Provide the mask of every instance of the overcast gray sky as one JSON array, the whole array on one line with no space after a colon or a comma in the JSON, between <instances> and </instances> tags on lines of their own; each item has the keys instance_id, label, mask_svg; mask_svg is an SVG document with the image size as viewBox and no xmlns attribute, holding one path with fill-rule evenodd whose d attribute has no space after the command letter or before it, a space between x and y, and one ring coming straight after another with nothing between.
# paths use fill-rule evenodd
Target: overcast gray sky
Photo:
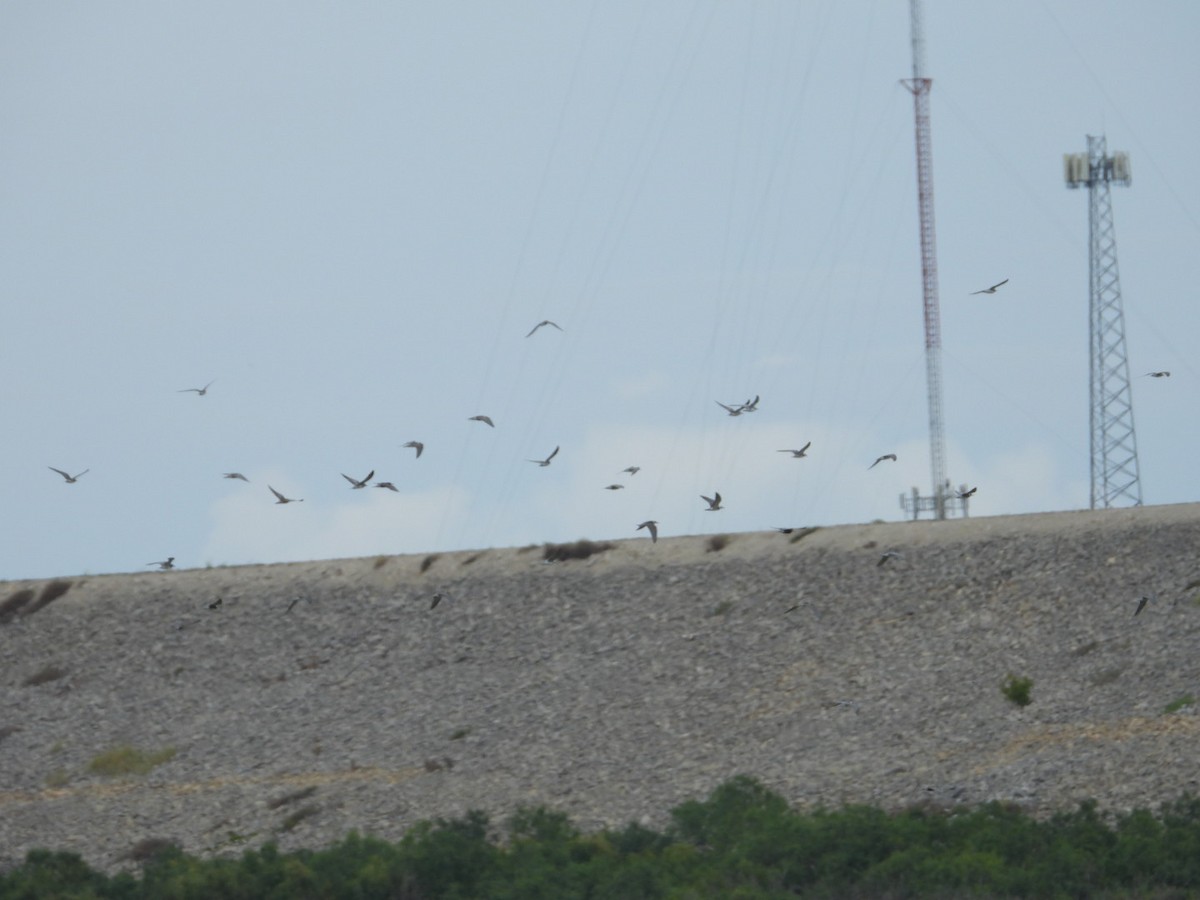
<instances>
[{"instance_id":1,"label":"overcast gray sky","mask_svg":"<svg viewBox=\"0 0 1200 900\"><path fill-rule=\"evenodd\" d=\"M0 384L4 429L0 579L136 570L171 555L184 567L631 537L638 522L657 518L663 535L900 519L899 494L930 483L914 160L908 3L901 0L579 0L575 2L357 2L13 3L0 6ZM1131 155L1133 187L1112 190L1145 503L1196 501L1200 246L1198 3L1031 0L925 3L942 310L948 475L977 487L972 516L1084 508L1088 505L1087 197L1063 187L1061 154L1084 151L1089 132ZM758 396L758 412L730 418L717 406ZM372 470L400 492L348 485ZM721 491L728 509L708 513L698 495ZM1006 277L1011 281L992 297L969 293ZM90 472L69 485L47 467ZM305 503L276 505L268 484ZM813 441L807 459L777 453ZM402 443L424 441L420 460ZM532 465L560 446L550 467ZM899 461L866 468L890 451Z\"/></svg>"}]
</instances>

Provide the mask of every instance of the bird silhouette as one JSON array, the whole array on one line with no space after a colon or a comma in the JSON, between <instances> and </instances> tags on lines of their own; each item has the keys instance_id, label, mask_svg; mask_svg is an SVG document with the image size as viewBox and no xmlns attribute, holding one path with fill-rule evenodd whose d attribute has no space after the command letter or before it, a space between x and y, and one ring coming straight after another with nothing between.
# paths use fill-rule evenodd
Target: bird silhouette
<instances>
[{"instance_id":1,"label":"bird silhouette","mask_svg":"<svg viewBox=\"0 0 1200 900\"><path fill-rule=\"evenodd\" d=\"M353 489L361 489L367 486L368 482L374 477L375 471L371 470L367 476L361 480L357 480L342 473L342 477L346 479L351 485Z\"/></svg>"},{"instance_id":2,"label":"bird silhouette","mask_svg":"<svg viewBox=\"0 0 1200 900\"><path fill-rule=\"evenodd\" d=\"M969 489L957 492L958 499L966 499L974 495L978 489L977 486Z\"/></svg>"},{"instance_id":3,"label":"bird silhouette","mask_svg":"<svg viewBox=\"0 0 1200 900\"><path fill-rule=\"evenodd\" d=\"M206 395L211 384L216 382L215 381L211 381L202 388L194 388L182 389L176 392L194 392L198 394L198 396L204 396Z\"/></svg>"},{"instance_id":4,"label":"bird silhouette","mask_svg":"<svg viewBox=\"0 0 1200 900\"><path fill-rule=\"evenodd\" d=\"M208 605L208 609L215 610L221 607L223 602L223 598L218 597L216 600Z\"/></svg>"},{"instance_id":5,"label":"bird silhouette","mask_svg":"<svg viewBox=\"0 0 1200 900\"><path fill-rule=\"evenodd\" d=\"M636 530L647 529L649 532L653 543L657 542L658 531L657 527L658 523L656 520L648 520L636 526Z\"/></svg>"},{"instance_id":6,"label":"bird silhouette","mask_svg":"<svg viewBox=\"0 0 1200 900\"><path fill-rule=\"evenodd\" d=\"M740 416L743 411L743 406L741 405L736 406L736 407L724 404L719 401L714 401L726 411L729 416Z\"/></svg>"},{"instance_id":7,"label":"bird silhouette","mask_svg":"<svg viewBox=\"0 0 1200 900\"><path fill-rule=\"evenodd\" d=\"M416 453L416 458L420 458L424 448L424 443L414 440L412 440L405 443L402 447L415 449Z\"/></svg>"},{"instance_id":8,"label":"bird silhouette","mask_svg":"<svg viewBox=\"0 0 1200 900\"><path fill-rule=\"evenodd\" d=\"M558 453L560 448L556 446L549 456L543 460L537 460L531 459L527 461L535 463L541 467L549 466L552 460Z\"/></svg>"},{"instance_id":9,"label":"bird silhouette","mask_svg":"<svg viewBox=\"0 0 1200 900\"><path fill-rule=\"evenodd\" d=\"M641 467L637 466L630 466L622 470L622 473L627 473L631 475L635 475L639 472Z\"/></svg>"},{"instance_id":10,"label":"bird silhouette","mask_svg":"<svg viewBox=\"0 0 1200 900\"><path fill-rule=\"evenodd\" d=\"M1152 594L1140 598L1133 614L1136 617L1147 605L1150 602L1157 599L1156 595Z\"/></svg>"},{"instance_id":11,"label":"bird silhouette","mask_svg":"<svg viewBox=\"0 0 1200 900\"><path fill-rule=\"evenodd\" d=\"M240 472L230 472L228 473L224 473L222 477L225 479L234 479L243 481L249 483L249 479Z\"/></svg>"},{"instance_id":12,"label":"bird silhouette","mask_svg":"<svg viewBox=\"0 0 1200 900\"><path fill-rule=\"evenodd\" d=\"M434 609L444 599L448 599L448 595L441 592L436 592L431 599L430 609Z\"/></svg>"},{"instance_id":13,"label":"bird silhouette","mask_svg":"<svg viewBox=\"0 0 1200 900\"><path fill-rule=\"evenodd\" d=\"M702 495L701 494L701 499L705 500L708 504L708 509L704 511L718 511L722 509L721 503L722 499L719 492L715 492L712 498Z\"/></svg>"},{"instance_id":14,"label":"bird silhouette","mask_svg":"<svg viewBox=\"0 0 1200 900\"><path fill-rule=\"evenodd\" d=\"M798 450L794 449L788 449L776 451L783 453L791 453L793 458L803 458L807 456L807 451L811 445L811 440Z\"/></svg>"},{"instance_id":15,"label":"bird silhouette","mask_svg":"<svg viewBox=\"0 0 1200 900\"><path fill-rule=\"evenodd\" d=\"M552 326L560 331L564 330L556 323L547 319L540 322L531 329L525 337L528 338L541 328L545 326Z\"/></svg>"},{"instance_id":16,"label":"bird silhouette","mask_svg":"<svg viewBox=\"0 0 1200 900\"><path fill-rule=\"evenodd\" d=\"M889 550L882 554L876 566L882 566L893 559L899 558L901 555L899 551Z\"/></svg>"},{"instance_id":17,"label":"bird silhouette","mask_svg":"<svg viewBox=\"0 0 1200 900\"><path fill-rule=\"evenodd\" d=\"M984 294L992 294L996 293L997 289L1010 281L1006 278L1002 281L982 290L971 292L971 295Z\"/></svg>"},{"instance_id":18,"label":"bird silhouette","mask_svg":"<svg viewBox=\"0 0 1200 900\"><path fill-rule=\"evenodd\" d=\"M624 489L624 485L616 483L608 485L603 489L613 491Z\"/></svg>"},{"instance_id":19,"label":"bird silhouette","mask_svg":"<svg viewBox=\"0 0 1200 900\"><path fill-rule=\"evenodd\" d=\"M71 475L64 471L63 470L48 466L53 471L61 475L67 484L73 484L77 482L78 478L90 471L90 469L86 469L75 475Z\"/></svg>"},{"instance_id":20,"label":"bird silhouette","mask_svg":"<svg viewBox=\"0 0 1200 900\"><path fill-rule=\"evenodd\" d=\"M173 569L174 567L174 561L175 557L172 556L163 561L152 562L145 565L158 566L162 571Z\"/></svg>"},{"instance_id":21,"label":"bird silhouette","mask_svg":"<svg viewBox=\"0 0 1200 900\"><path fill-rule=\"evenodd\" d=\"M758 404L761 396L757 395L752 400L748 400L743 404L741 406L741 412L749 413L757 411Z\"/></svg>"},{"instance_id":22,"label":"bird silhouette","mask_svg":"<svg viewBox=\"0 0 1200 900\"><path fill-rule=\"evenodd\" d=\"M494 428L494 424L491 418L485 415L477 415L468 418L471 421L478 421Z\"/></svg>"},{"instance_id":23,"label":"bird silhouette","mask_svg":"<svg viewBox=\"0 0 1200 900\"><path fill-rule=\"evenodd\" d=\"M383 481L381 482L376 482L374 486L377 488L381 488L390 490L394 492L398 492L398 488L392 483L388 481Z\"/></svg>"},{"instance_id":24,"label":"bird silhouette","mask_svg":"<svg viewBox=\"0 0 1200 900\"><path fill-rule=\"evenodd\" d=\"M873 468L881 462L886 460L897 461L897 455L893 453L886 454L879 457L868 467L869 469Z\"/></svg>"},{"instance_id":25,"label":"bird silhouette","mask_svg":"<svg viewBox=\"0 0 1200 900\"><path fill-rule=\"evenodd\" d=\"M1171 373L1165 370L1163 371L1157 371L1145 373L1145 377L1153 377L1155 378L1170 377Z\"/></svg>"},{"instance_id":26,"label":"bird silhouette","mask_svg":"<svg viewBox=\"0 0 1200 900\"><path fill-rule=\"evenodd\" d=\"M269 485L268 486L270 491L274 494L277 499L277 504L285 504L293 502L304 502L303 499L288 498Z\"/></svg>"}]
</instances>

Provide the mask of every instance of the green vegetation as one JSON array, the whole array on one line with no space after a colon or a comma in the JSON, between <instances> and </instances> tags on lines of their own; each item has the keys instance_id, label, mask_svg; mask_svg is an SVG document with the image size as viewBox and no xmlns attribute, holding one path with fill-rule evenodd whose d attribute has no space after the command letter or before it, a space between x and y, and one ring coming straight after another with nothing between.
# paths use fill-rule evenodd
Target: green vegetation
<instances>
[{"instance_id":1,"label":"green vegetation","mask_svg":"<svg viewBox=\"0 0 1200 900\"><path fill-rule=\"evenodd\" d=\"M1023 677L1016 677L1010 673L1005 681L1001 686L1001 691L1009 701L1020 707L1025 707L1031 703L1030 691L1033 685L1032 679Z\"/></svg>"},{"instance_id":2,"label":"green vegetation","mask_svg":"<svg viewBox=\"0 0 1200 900\"><path fill-rule=\"evenodd\" d=\"M170 747L154 752L145 752L124 744L100 754L93 758L88 765L88 771L94 774L109 777L128 775L145 775L157 766L170 760L176 755L176 750Z\"/></svg>"},{"instance_id":3,"label":"green vegetation","mask_svg":"<svg viewBox=\"0 0 1200 900\"><path fill-rule=\"evenodd\" d=\"M1195 705L1195 698L1190 694L1186 694L1167 704L1164 710L1164 714L1174 714L1182 709Z\"/></svg>"},{"instance_id":4,"label":"green vegetation","mask_svg":"<svg viewBox=\"0 0 1200 900\"><path fill-rule=\"evenodd\" d=\"M1105 818L1092 803L1039 822L1013 806L997 803L949 812L920 806L892 815L867 806L800 813L752 778L740 776L717 788L707 800L684 803L672 811L670 825L662 833L636 824L592 834L578 832L564 814L543 808L521 809L508 821L505 841L500 841L483 812L473 811L460 819L420 822L395 844L353 833L328 849L282 854L272 842L244 852L240 858L197 859L186 855L168 839L142 840L124 856L141 865L140 875L124 873L110 878L91 870L76 854L34 850L21 865L0 875L0 900L53 897L64 900L181 898L373 898L529 900L696 898L766 899L895 897L1178 898L1200 896L1200 798L1184 797L1154 815L1144 810Z\"/></svg>"}]
</instances>

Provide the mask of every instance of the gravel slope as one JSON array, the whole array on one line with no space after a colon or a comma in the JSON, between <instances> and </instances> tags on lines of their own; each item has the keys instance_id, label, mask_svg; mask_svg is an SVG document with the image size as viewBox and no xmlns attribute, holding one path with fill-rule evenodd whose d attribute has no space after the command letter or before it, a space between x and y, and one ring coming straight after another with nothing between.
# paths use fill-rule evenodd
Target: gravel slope
<instances>
[{"instance_id":1,"label":"gravel slope","mask_svg":"<svg viewBox=\"0 0 1200 900\"><path fill-rule=\"evenodd\" d=\"M12 863L36 846L75 850L95 865L112 870L139 839L171 838L193 853L235 854L269 839L288 849L326 845L352 828L394 840L419 819L486 809L496 823L522 803L565 810L584 829L638 820L661 826L669 809L741 772L754 775L796 803L809 805L1016 802L1042 814L1094 796L1106 809L1152 805L1198 789L1200 720L1193 706L1166 715L1167 703L1200 691L1200 503L1175 506L954 521L843 526L796 534L739 534L714 553L706 536L624 541L588 559L545 564L540 548L72 578L67 593L33 612L47 583L0 583L0 850ZM176 756L143 776L103 777L87 771L97 753L125 744L147 751L174 748ZM1008 672L1033 678L1032 705L1018 709L998 689ZM1159 598L1134 618L1137 598L1152 591ZM35 599L13 611L26 587ZM884 550L902 554L880 565Z\"/></svg>"}]
</instances>

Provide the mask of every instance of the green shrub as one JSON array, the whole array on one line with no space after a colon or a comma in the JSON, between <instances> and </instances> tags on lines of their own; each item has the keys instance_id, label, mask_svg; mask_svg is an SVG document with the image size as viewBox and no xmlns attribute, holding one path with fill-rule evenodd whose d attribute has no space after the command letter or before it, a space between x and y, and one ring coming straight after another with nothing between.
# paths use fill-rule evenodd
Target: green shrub
<instances>
[{"instance_id":1,"label":"green shrub","mask_svg":"<svg viewBox=\"0 0 1200 900\"><path fill-rule=\"evenodd\" d=\"M1020 707L1025 707L1032 702L1030 692L1033 685L1032 679L1024 677L1017 677L1010 673L1005 681L1001 686L1001 691L1009 701Z\"/></svg>"},{"instance_id":2,"label":"green shrub","mask_svg":"<svg viewBox=\"0 0 1200 900\"><path fill-rule=\"evenodd\" d=\"M1195 698L1190 694L1185 694L1168 704L1164 709L1164 714L1172 714L1195 704Z\"/></svg>"}]
</instances>

